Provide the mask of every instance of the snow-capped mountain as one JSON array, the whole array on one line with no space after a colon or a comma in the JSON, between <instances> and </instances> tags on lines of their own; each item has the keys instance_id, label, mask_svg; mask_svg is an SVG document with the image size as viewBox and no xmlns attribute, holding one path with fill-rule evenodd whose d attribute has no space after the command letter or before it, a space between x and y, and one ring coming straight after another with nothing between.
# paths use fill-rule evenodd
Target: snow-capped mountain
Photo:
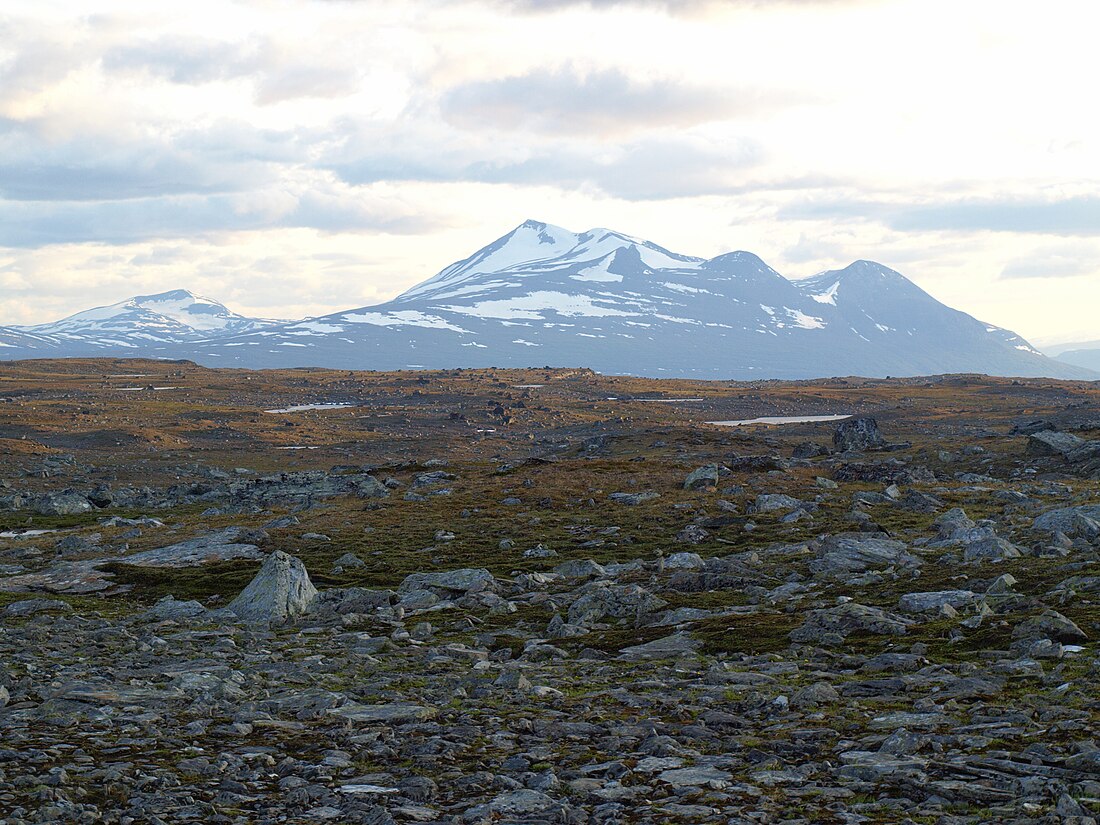
<instances>
[{"instance_id":1,"label":"snow-capped mountain","mask_svg":"<svg viewBox=\"0 0 1100 825\"><path fill-rule=\"evenodd\" d=\"M201 341L253 331L281 323L273 320L250 318L233 312L219 302L184 290L175 290L158 294L138 296L110 305L86 310L58 321L34 326L9 328L21 333L52 342L69 354L95 354L104 350L143 350L151 347Z\"/></svg>"},{"instance_id":2,"label":"snow-capped mountain","mask_svg":"<svg viewBox=\"0 0 1100 825\"><path fill-rule=\"evenodd\" d=\"M221 340L195 350L200 361L251 366L318 365L346 368L398 369L427 367L541 365L588 366L603 372L703 378L799 378L835 375L909 375L954 372L1088 377L1090 373L1048 360L1017 336L942 305L898 273L866 260L801 281L787 280L750 252L734 252L707 259L675 253L650 242L602 228L578 233L529 220L510 233L389 302Z\"/></svg>"},{"instance_id":3,"label":"snow-capped mountain","mask_svg":"<svg viewBox=\"0 0 1100 825\"><path fill-rule=\"evenodd\" d=\"M237 330L230 321L202 329L181 317L179 292L145 298L90 313L80 324L103 324L94 333L106 342L134 317L150 312L159 319L124 337L142 353L155 357L188 358L210 365L256 367L319 366L347 369L390 369L544 365L590 367L602 372L697 378L807 378L838 375L895 376L975 371L998 375L1094 378L1092 372L1046 358L1020 337L944 306L897 272L866 260L800 281L787 280L750 252L733 252L708 259L674 253L655 244L603 228L579 233L529 220L505 236L386 303L295 322ZM35 331L59 338L80 315ZM214 302L206 301L217 318L240 318ZM181 323L195 333L178 334L172 325Z\"/></svg>"}]
</instances>

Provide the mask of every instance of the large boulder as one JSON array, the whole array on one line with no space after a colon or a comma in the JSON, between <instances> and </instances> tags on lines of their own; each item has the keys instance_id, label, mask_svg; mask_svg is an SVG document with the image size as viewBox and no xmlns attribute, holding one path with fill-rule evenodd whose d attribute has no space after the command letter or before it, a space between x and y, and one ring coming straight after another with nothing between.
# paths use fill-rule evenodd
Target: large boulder
<instances>
[{"instance_id":1,"label":"large boulder","mask_svg":"<svg viewBox=\"0 0 1100 825\"><path fill-rule=\"evenodd\" d=\"M817 542L818 557L809 563L810 569L816 573L837 575L864 572L870 570L883 570L890 567L918 567L921 560L908 552L905 544L895 540L857 533L848 533L827 537Z\"/></svg>"},{"instance_id":2,"label":"large boulder","mask_svg":"<svg viewBox=\"0 0 1100 825\"><path fill-rule=\"evenodd\" d=\"M1018 558L1023 554L1020 548L1003 537L992 535L966 544L964 548L964 562L975 562L986 561L997 562L1013 558Z\"/></svg>"},{"instance_id":3,"label":"large boulder","mask_svg":"<svg viewBox=\"0 0 1100 825\"><path fill-rule=\"evenodd\" d=\"M1047 512L1036 518L1033 523L1033 529L1054 533L1062 533L1069 536L1080 535L1090 538L1100 537L1100 504L1055 509Z\"/></svg>"},{"instance_id":4,"label":"large boulder","mask_svg":"<svg viewBox=\"0 0 1100 825\"><path fill-rule=\"evenodd\" d=\"M227 608L245 621L276 623L284 622L307 612L318 597L318 592L312 583L304 566L300 560L281 551L276 551L268 556L257 575Z\"/></svg>"},{"instance_id":5,"label":"large boulder","mask_svg":"<svg viewBox=\"0 0 1100 825\"><path fill-rule=\"evenodd\" d=\"M792 510L804 506L800 500L785 494L761 494L756 497L754 504L754 512L761 513L778 511L779 510Z\"/></svg>"},{"instance_id":6,"label":"large boulder","mask_svg":"<svg viewBox=\"0 0 1100 825\"><path fill-rule=\"evenodd\" d=\"M711 490L716 488L718 483L720 470L718 464L710 464L698 468L690 473L686 478L683 485L684 490Z\"/></svg>"},{"instance_id":7,"label":"large boulder","mask_svg":"<svg viewBox=\"0 0 1100 825\"><path fill-rule=\"evenodd\" d=\"M497 582L490 572L484 569L464 568L458 570L411 574L404 579L398 588L401 593L426 590L431 591L442 591L448 596L496 590Z\"/></svg>"},{"instance_id":8,"label":"large boulder","mask_svg":"<svg viewBox=\"0 0 1100 825\"><path fill-rule=\"evenodd\" d=\"M802 626L791 632L790 637L794 642L833 646L841 644L851 634L870 635L905 635L911 620L887 612L879 608L848 602L834 607L811 611Z\"/></svg>"},{"instance_id":9,"label":"large boulder","mask_svg":"<svg viewBox=\"0 0 1100 825\"><path fill-rule=\"evenodd\" d=\"M641 586L635 585L606 585L600 582L580 588L581 596L569 607L568 620L572 625L588 626L607 618L632 619L639 623L667 606L666 602Z\"/></svg>"},{"instance_id":10,"label":"large boulder","mask_svg":"<svg viewBox=\"0 0 1100 825\"><path fill-rule=\"evenodd\" d=\"M876 419L869 417L858 417L843 421L836 429L833 436L834 447L841 452L870 450L883 448L886 442L879 429Z\"/></svg>"},{"instance_id":11,"label":"large boulder","mask_svg":"<svg viewBox=\"0 0 1100 825\"><path fill-rule=\"evenodd\" d=\"M1088 641L1088 636L1072 621L1057 611L1049 609L1040 615L1026 620L1015 627L1013 631L1013 639L1024 640L1047 639L1069 644L1076 644Z\"/></svg>"},{"instance_id":12,"label":"large boulder","mask_svg":"<svg viewBox=\"0 0 1100 825\"><path fill-rule=\"evenodd\" d=\"M1079 437L1068 433L1064 433L1051 430L1046 430L1029 435L1027 446L1027 454L1033 456L1059 456L1066 457L1084 445L1085 441Z\"/></svg>"},{"instance_id":13,"label":"large boulder","mask_svg":"<svg viewBox=\"0 0 1100 825\"><path fill-rule=\"evenodd\" d=\"M899 609L906 613L928 613L941 610L945 607L956 609L970 607L976 604L981 596L969 590L944 590L942 591L914 592L902 595L899 600Z\"/></svg>"},{"instance_id":14,"label":"large boulder","mask_svg":"<svg viewBox=\"0 0 1100 825\"><path fill-rule=\"evenodd\" d=\"M84 496L71 490L67 490L62 492L43 495L38 501L35 508L39 514L61 516L76 515L88 512L94 509L92 503Z\"/></svg>"}]
</instances>

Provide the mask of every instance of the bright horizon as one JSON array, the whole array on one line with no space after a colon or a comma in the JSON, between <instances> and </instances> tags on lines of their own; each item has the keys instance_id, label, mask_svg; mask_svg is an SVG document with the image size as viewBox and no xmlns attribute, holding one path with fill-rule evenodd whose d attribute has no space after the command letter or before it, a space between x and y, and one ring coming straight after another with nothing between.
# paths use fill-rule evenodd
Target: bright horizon
<instances>
[{"instance_id":1,"label":"bright horizon","mask_svg":"<svg viewBox=\"0 0 1100 825\"><path fill-rule=\"evenodd\" d=\"M1093 28L1084 4L969 3L853 0L706 3L522 1L369 3L192 3L183 12L112 0L88 16L82 4L15 1L0 18L0 324L34 325L140 294L187 288L251 316L301 318L385 301L489 243L529 217L577 231L604 226L689 255L710 257L736 249L752 251L787 278L800 278L869 258L897 270L942 302L1041 344L1100 339L1100 120L1089 94Z\"/></svg>"}]
</instances>

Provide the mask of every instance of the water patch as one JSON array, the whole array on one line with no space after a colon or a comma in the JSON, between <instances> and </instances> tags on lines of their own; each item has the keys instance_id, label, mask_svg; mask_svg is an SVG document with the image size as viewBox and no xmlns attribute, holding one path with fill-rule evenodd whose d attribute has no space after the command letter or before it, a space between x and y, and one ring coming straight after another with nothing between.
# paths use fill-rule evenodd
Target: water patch
<instances>
[{"instance_id":1,"label":"water patch","mask_svg":"<svg viewBox=\"0 0 1100 825\"><path fill-rule=\"evenodd\" d=\"M841 414L839 415L786 416L762 417L743 420L709 421L704 423L720 426L740 426L757 424L774 425L839 421L850 418L852 414Z\"/></svg>"},{"instance_id":2,"label":"water patch","mask_svg":"<svg viewBox=\"0 0 1100 825\"><path fill-rule=\"evenodd\" d=\"M327 410L352 408L358 406L358 404L352 403L315 403L311 404L307 404L291 406L284 408L265 410L266 413L275 414L281 414L317 410Z\"/></svg>"}]
</instances>

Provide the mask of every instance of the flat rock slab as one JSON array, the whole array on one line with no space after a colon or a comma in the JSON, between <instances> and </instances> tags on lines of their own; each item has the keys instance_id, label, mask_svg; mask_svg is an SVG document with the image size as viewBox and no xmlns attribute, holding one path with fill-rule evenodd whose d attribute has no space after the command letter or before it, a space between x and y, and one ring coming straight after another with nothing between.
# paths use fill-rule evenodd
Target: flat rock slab
<instances>
[{"instance_id":1,"label":"flat rock slab","mask_svg":"<svg viewBox=\"0 0 1100 825\"><path fill-rule=\"evenodd\" d=\"M728 786L732 778L731 774L713 767L687 767L664 771L658 775L658 780L677 787L688 786L703 786L718 789Z\"/></svg>"},{"instance_id":2,"label":"flat rock slab","mask_svg":"<svg viewBox=\"0 0 1100 825\"><path fill-rule=\"evenodd\" d=\"M337 708L329 710L329 714L339 716L350 721L362 723L403 724L426 721L430 720L438 714L438 710L431 707L409 704L385 704L371 705L355 703L349 703Z\"/></svg>"},{"instance_id":3,"label":"flat rock slab","mask_svg":"<svg viewBox=\"0 0 1100 825\"><path fill-rule=\"evenodd\" d=\"M678 633L643 644L633 646L622 649L618 658L629 661L673 657L693 653L701 647L701 642L686 633Z\"/></svg>"}]
</instances>

